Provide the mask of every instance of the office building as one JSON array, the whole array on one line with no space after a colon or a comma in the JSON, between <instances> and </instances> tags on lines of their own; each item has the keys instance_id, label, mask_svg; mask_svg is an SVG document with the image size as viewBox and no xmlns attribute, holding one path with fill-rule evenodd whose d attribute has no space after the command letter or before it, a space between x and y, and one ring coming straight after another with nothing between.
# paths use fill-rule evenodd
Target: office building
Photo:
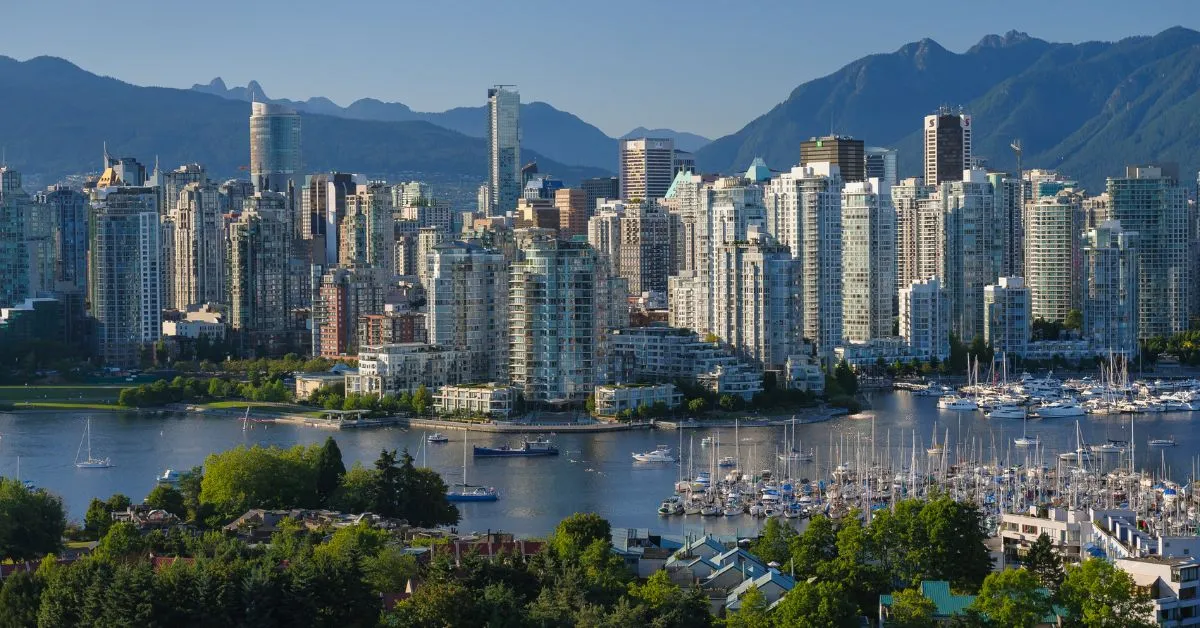
<instances>
[{"instance_id":1,"label":"office building","mask_svg":"<svg viewBox=\"0 0 1200 628\"><path fill-rule=\"evenodd\" d=\"M549 230L557 232L559 228L559 210L552 199L526 196L517 200L514 222L517 228L532 228Z\"/></svg>"},{"instance_id":2,"label":"office building","mask_svg":"<svg viewBox=\"0 0 1200 628\"><path fill-rule=\"evenodd\" d=\"M588 220L595 208L594 204L589 207L587 203L587 194L584 190L576 188L564 188L554 191L554 205L558 212L559 236L567 239L580 235L587 235Z\"/></svg>"},{"instance_id":3,"label":"office building","mask_svg":"<svg viewBox=\"0 0 1200 628\"><path fill-rule=\"evenodd\" d=\"M326 262L332 264L339 260L341 223L346 214L346 198L355 194L357 190L356 176L346 173L324 173L305 176L304 185L300 193L299 212L299 238L316 241Z\"/></svg>"},{"instance_id":4,"label":"office building","mask_svg":"<svg viewBox=\"0 0 1200 628\"><path fill-rule=\"evenodd\" d=\"M69 290L86 293L87 287L88 209L88 200L85 195L65 185L53 185L36 195L35 202L45 207L53 224L52 247L55 265L54 278L58 289Z\"/></svg>"},{"instance_id":5,"label":"office building","mask_svg":"<svg viewBox=\"0 0 1200 628\"><path fill-rule=\"evenodd\" d=\"M814 163L830 163L837 166L843 181L850 182L864 181L865 175L865 150L863 141L845 136L830 135L818 138L814 137L800 143L800 165L804 166Z\"/></svg>"},{"instance_id":6,"label":"office building","mask_svg":"<svg viewBox=\"0 0 1200 628\"><path fill-rule=\"evenodd\" d=\"M95 323L96 354L106 366L127 368L140 367L144 351L148 351L161 336L162 308L162 279L158 188L114 185L97 188L92 192L88 276L90 314Z\"/></svg>"},{"instance_id":7,"label":"office building","mask_svg":"<svg viewBox=\"0 0 1200 628\"><path fill-rule=\"evenodd\" d=\"M1025 229L1025 264L1026 284L1029 288L1032 320L1041 319L1052 322L1065 320L1069 311L1081 308L1080 281L1082 262L1080 243L1082 220L1081 195L1064 191L1052 196L1041 196L1026 204Z\"/></svg>"},{"instance_id":8,"label":"office building","mask_svg":"<svg viewBox=\"0 0 1200 628\"><path fill-rule=\"evenodd\" d=\"M864 152L864 179L877 178L893 187L899 183L896 149L879 147L865 147Z\"/></svg>"},{"instance_id":9,"label":"office building","mask_svg":"<svg viewBox=\"0 0 1200 628\"><path fill-rule=\"evenodd\" d=\"M277 348L289 342L293 326L290 319L292 307L298 299L300 279L289 272L292 239L289 208L285 194L264 191L244 199L242 212L228 226L228 240L229 326L237 333L242 349Z\"/></svg>"},{"instance_id":10,"label":"office building","mask_svg":"<svg viewBox=\"0 0 1200 628\"><path fill-rule=\"evenodd\" d=\"M160 191L160 205L162 213L167 214L180 202L180 194L186 186L192 183L207 183L208 179L204 166L194 163L180 166L174 170L163 173L159 171L156 163L155 169L147 185L156 185Z\"/></svg>"},{"instance_id":11,"label":"office building","mask_svg":"<svg viewBox=\"0 0 1200 628\"><path fill-rule=\"evenodd\" d=\"M171 254L163 259L167 281L164 303L166 307L186 312L191 305L226 302L226 275L225 226L220 210L219 191L217 185L207 182L187 183L181 190L175 202L165 210L164 223L169 223L168 233L172 234L172 242L163 249Z\"/></svg>"},{"instance_id":12,"label":"office building","mask_svg":"<svg viewBox=\"0 0 1200 628\"><path fill-rule=\"evenodd\" d=\"M498 85L488 90L487 131L488 167L488 209L485 215L492 216L502 215L515 209L523 184L521 175L519 119L520 111L520 97L518 92L507 88L512 86Z\"/></svg>"},{"instance_id":13,"label":"office building","mask_svg":"<svg viewBox=\"0 0 1200 628\"><path fill-rule=\"evenodd\" d=\"M1177 180L1159 166L1128 166L1125 176L1107 179L1107 192L1109 199L1108 218L1119 221L1122 228L1137 233L1139 286L1138 291L1139 314L1138 327L1139 339L1170 335L1188 329L1187 310L1191 285L1190 269L1187 193Z\"/></svg>"},{"instance_id":14,"label":"office building","mask_svg":"<svg viewBox=\"0 0 1200 628\"><path fill-rule=\"evenodd\" d=\"M1085 284L1083 298L1083 336L1098 353L1135 356L1138 348L1138 292L1139 286L1137 233L1124 231L1119 221L1108 221L1087 233L1083 250Z\"/></svg>"},{"instance_id":15,"label":"office building","mask_svg":"<svg viewBox=\"0 0 1200 628\"><path fill-rule=\"evenodd\" d=\"M814 162L807 166L797 167L771 180L764 191L767 230L801 262L800 296L803 309L803 337L814 343L819 354L826 355L843 340L842 317L843 310L842 183L839 167L827 162Z\"/></svg>"},{"instance_id":16,"label":"office building","mask_svg":"<svg viewBox=\"0 0 1200 628\"><path fill-rule=\"evenodd\" d=\"M937 278L930 278L910 283L899 290L899 330L901 338L908 344L911 355L925 361L935 357L941 362L949 357L950 317L949 301Z\"/></svg>"},{"instance_id":17,"label":"office building","mask_svg":"<svg viewBox=\"0 0 1200 628\"><path fill-rule=\"evenodd\" d=\"M98 188L127 186L138 187L147 185L148 179L145 166L132 157L113 157L108 154L106 146L103 159L104 170L93 187Z\"/></svg>"},{"instance_id":18,"label":"office building","mask_svg":"<svg viewBox=\"0 0 1200 628\"><path fill-rule=\"evenodd\" d=\"M619 139L619 180L620 192L619 197L621 201L659 199L665 196L675 176L674 165L674 140L659 138Z\"/></svg>"},{"instance_id":19,"label":"office building","mask_svg":"<svg viewBox=\"0 0 1200 628\"><path fill-rule=\"evenodd\" d=\"M944 182L962 180L964 171L973 169L971 116L963 113L953 113L947 108L943 107L936 113L924 117L924 180L926 184L937 186Z\"/></svg>"},{"instance_id":20,"label":"office building","mask_svg":"<svg viewBox=\"0 0 1200 628\"><path fill-rule=\"evenodd\" d=\"M0 166L0 307L8 307L17 305L30 295L30 249L26 242L27 226L32 203L28 195L22 188L21 175L11 168Z\"/></svg>"},{"instance_id":21,"label":"office building","mask_svg":"<svg viewBox=\"0 0 1200 628\"><path fill-rule=\"evenodd\" d=\"M843 338L853 343L891 336L894 318L893 299L896 293L896 266L895 243L896 212L892 206L889 186L878 179L847 183L842 190L842 322Z\"/></svg>"},{"instance_id":22,"label":"office building","mask_svg":"<svg viewBox=\"0 0 1200 628\"><path fill-rule=\"evenodd\" d=\"M298 113L282 105L254 101L250 118L250 175L257 192L270 191L289 194L289 186L295 186L302 171L301 134L301 121Z\"/></svg>"},{"instance_id":23,"label":"office building","mask_svg":"<svg viewBox=\"0 0 1200 628\"><path fill-rule=\"evenodd\" d=\"M448 242L435 245L430 256L427 290L428 312L428 337L431 343L470 351L470 381L508 382L507 359L509 346L508 329L508 263L502 253L473 244L458 242Z\"/></svg>"},{"instance_id":24,"label":"office building","mask_svg":"<svg viewBox=\"0 0 1200 628\"><path fill-rule=\"evenodd\" d=\"M891 197L896 216L896 285L900 287L907 286L922 279L936 274L936 270L926 269L930 272L923 275L920 267L921 251L924 241L921 236L920 221L922 202L930 196L931 188L923 184L921 178L908 178L891 188Z\"/></svg>"},{"instance_id":25,"label":"office building","mask_svg":"<svg viewBox=\"0 0 1200 628\"><path fill-rule=\"evenodd\" d=\"M693 153L678 149L674 149L673 154L673 168L672 177L682 172L695 172L696 168L695 157Z\"/></svg>"},{"instance_id":26,"label":"office building","mask_svg":"<svg viewBox=\"0 0 1200 628\"><path fill-rule=\"evenodd\" d=\"M986 286L984 290L984 304L985 320L983 332L984 341L990 345L997 355L1022 356L1027 355L1031 329L1030 306L1030 292L1021 277L1000 277L996 284Z\"/></svg>"},{"instance_id":27,"label":"office building","mask_svg":"<svg viewBox=\"0 0 1200 628\"><path fill-rule=\"evenodd\" d=\"M597 379L597 358L601 353L599 345L602 325L599 319L597 255L588 243L533 236L523 248L523 260L512 264L509 279L509 370L511 382L530 402L551 404L582 403L592 391Z\"/></svg>"},{"instance_id":28,"label":"office building","mask_svg":"<svg viewBox=\"0 0 1200 628\"><path fill-rule=\"evenodd\" d=\"M620 220L620 245L619 264L615 264L615 272L627 280L632 294L654 291L666 293L667 279L671 259L670 248L669 220L666 211L655 201L643 200L629 204Z\"/></svg>"},{"instance_id":29,"label":"office building","mask_svg":"<svg viewBox=\"0 0 1200 628\"><path fill-rule=\"evenodd\" d=\"M335 268L326 271L322 277L318 298L313 302L313 354L324 357L335 357L351 355L357 352L357 324L360 316L383 313L390 278L383 269L367 267Z\"/></svg>"},{"instance_id":30,"label":"office building","mask_svg":"<svg viewBox=\"0 0 1200 628\"><path fill-rule=\"evenodd\" d=\"M580 188L585 194L585 205L589 218L596 209L598 199L619 199L621 194L620 181L618 177L597 177L583 180L580 184Z\"/></svg>"},{"instance_id":31,"label":"office building","mask_svg":"<svg viewBox=\"0 0 1200 628\"><path fill-rule=\"evenodd\" d=\"M245 180L231 179L226 181L219 186L219 191L222 203L221 209L222 213L234 213L242 211L245 199L254 195L255 189L252 182ZM293 216L289 215L289 219L295 223Z\"/></svg>"}]
</instances>

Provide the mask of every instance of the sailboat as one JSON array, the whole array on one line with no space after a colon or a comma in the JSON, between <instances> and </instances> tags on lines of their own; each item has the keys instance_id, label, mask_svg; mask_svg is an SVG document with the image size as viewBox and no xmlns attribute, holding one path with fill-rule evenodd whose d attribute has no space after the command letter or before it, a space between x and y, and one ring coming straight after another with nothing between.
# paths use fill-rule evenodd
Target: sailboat
<instances>
[{"instance_id":1,"label":"sailboat","mask_svg":"<svg viewBox=\"0 0 1200 628\"><path fill-rule=\"evenodd\" d=\"M472 488L467 481L467 438L463 438L463 477L461 485L462 490L456 491L448 491L446 495L447 501L454 502L489 502L498 500L498 495L494 487L476 487Z\"/></svg>"},{"instance_id":2,"label":"sailboat","mask_svg":"<svg viewBox=\"0 0 1200 628\"><path fill-rule=\"evenodd\" d=\"M940 455L944 453L944 444L939 445L936 436L936 427L935 427L932 434L932 443L931 447L927 448L927 454L932 456L935 455ZM948 439L948 430L947 432L947 441Z\"/></svg>"},{"instance_id":3,"label":"sailboat","mask_svg":"<svg viewBox=\"0 0 1200 628\"><path fill-rule=\"evenodd\" d=\"M1040 437L1036 435L1031 437L1027 435L1026 429L1027 425L1028 417L1027 415L1023 417L1023 424L1022 435L1014 440L1014 444L1019 447L1037 446L1040 445Z\"/></svg>"},{"instance_id":4,"label":"sailboat","mask_svg":"<svg viewBox=\"0 0 1200 628\"><path fill-rule=\"evenodd\" d=\"M100 469L109 468L112 466L110 458L95 459L92 454L90 438L90 417L86 423L84 435L78 448L75 464L76 468L91 469ZM82 460L79 458L86 442L87 450L87 458Z\"/></svg>"}]
</instances>

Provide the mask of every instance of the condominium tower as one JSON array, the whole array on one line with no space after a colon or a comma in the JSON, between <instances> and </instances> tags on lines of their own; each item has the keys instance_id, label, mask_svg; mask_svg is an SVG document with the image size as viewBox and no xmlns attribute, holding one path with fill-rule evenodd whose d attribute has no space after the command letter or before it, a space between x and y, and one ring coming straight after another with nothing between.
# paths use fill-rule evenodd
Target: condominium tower
<instances>
[{"instance_id":1,"label":"condominium tower","mask_svg":"<svg viewBox=\"0 0 1200 628\"><path fill-rule=\"evenodd\" d=\"M257 191L288 192L289 183L296 184L296 180L302 171L301 138L301 122L299 114L293 110L279 104L253 102L250 120L250 175Z\"/></svg>"},{"instance_id":2,"label":"condominium tower","mask_svg":"<svg viewBox=\"0 0 1200 628\"><path fill-rule=\"evenodd\" d=\"M957 181L962 179L963 171L973 168L972 153L972 137L971 116L963 113L953 113L947 108L943 107L936 113L924 117L924 180L927 185L938 185L947 181Z\"/></svg>"},{"instance_id":3,"label":"condominium tower","mask_svg":"<svg viewBox=\"0 0 1200 628\"><path fill-rule=\"evenodd\" d=\"M893 301L895 294L896 261L895 252L895 212L892 206L889 186L878 179L871 179L867 181L846 183L842 192L842 327L844 339L853 342L862 342L891 336L894 316Z\"/></svg>"},{"instance_id":4,"label":"condominium tower","mask_svg":"<svg viewBox=\"0 0 1200 628\"><path fill-rule=\"evenodd\" d=\"M243 210L228 228L229 325L238 333L242 347L247 349L279 347L286 342L292 325L290 319L292 305L297 299L295 292L298 287L288 269L292 239L289 213L285 195L266 191L247 198L243 201Z\"/></svg>"},{"instance_id":5,"label":"condominium tower","mask_svg":"<svg viewBox=\"0 0 1200 628\"><path fill-rule=\"evenodd\" d=\"M1030 292L1031 315L1033 320L1064 321L1069 312L1080 307L1080 270L1082 263L1079 242L1082 226L1081 196L1064 190L1055 196L1043 196L1027 203L1025 221L1025 280Z\"/></svg>"},{"instance_id":6,"label":"condominium tower","mask_svg":"<svg viewBox=\"0 0 1200 628\"><path fill-rule=\"evenodd\" d=\"M27 226L31 205L30 196L22 189L21 176L17 171L0 165L0 307L8 307L15 306L30 295L30 253L26 238Z\"/></svg>"},{"instance_id":7,"label":"condominium tower","mask_svg":"<svg viewBox=\"0 0 1200 628\"><path fill-rule=\"evenodd\" d=\"M445 242L435 246L429 256L429 277L427 287L428 313L428 338L431 343L471 351L470 381L507 382L508 328L507 310L508 292L508 264L503 254L474 244L459 242Z\"/></svg>"},{"instance_id":8,"label":"condominium tower","mask_svg":"<svg viewBox=\"0 0 1200 628\"><path fill-rule=\"evenodd\" d=\"M497 85L488 90L487 125L488 170L487 216L502 215L515 209L523 184L521 176L519 119L520 111L520 97L518 92L510 88L514 86Z\"/></svg>"},{"instance_id":9,"label":"condominium tower","mask_svg":"<svg viewBox=\"0 0 1200 628\"><path fill-rule=\"evenodd\" d=\"M1107 221L1087 233L1083 250L1086 279L1083 297L1083 336L1099 352L1106 354L1110 352L1130 356L1136 355L1138 344L1138 290L1139 286L1137 233L1124 231L1119 221Z\"/></svg>"}]
</instances>

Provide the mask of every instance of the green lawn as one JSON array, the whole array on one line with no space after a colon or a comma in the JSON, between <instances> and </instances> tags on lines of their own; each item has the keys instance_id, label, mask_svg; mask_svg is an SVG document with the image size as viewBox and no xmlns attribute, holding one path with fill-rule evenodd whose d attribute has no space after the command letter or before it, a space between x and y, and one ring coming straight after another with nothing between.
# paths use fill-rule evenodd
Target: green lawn
<instances>
[{"instance_id":1,"label":"green lawn","mask_svg":"<svg viewBox=\"0 0 1200 628\"><path fill-rule=\"evenodd\" d=\"M42 409L83 410L129 410L131 409L114 404L95 403L79 402L81 403L68 402L47 402L35 401L33 402L20 402L13 406L17 409L25 408Z\"/></svg>"},{"instance_id":2,"label":"green lawn","mask_svg":"<svg viewBox=\"0 0 1200 628\"><path fill-rule=\"evenodd\" d=\"M68 386L0 386L0 401L11 401L93 403L110 404L117 400L122 386Z\"/></svg>"}]
</instances>

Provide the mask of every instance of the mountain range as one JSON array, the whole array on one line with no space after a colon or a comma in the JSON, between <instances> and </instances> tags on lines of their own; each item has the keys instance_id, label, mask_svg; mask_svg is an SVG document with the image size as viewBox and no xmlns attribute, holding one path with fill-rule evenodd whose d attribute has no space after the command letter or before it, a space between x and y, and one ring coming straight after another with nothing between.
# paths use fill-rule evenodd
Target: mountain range
<instances>
[{"instance_id":1,"label":"mountain range","mask_svg":"<svg viewBox=\"0 0 1200 628\"><path fill-rule=\"evenodd\" d=\"M1091 191L1102 191L1105 177L1123 174L1124 164L1157 161L1178 161L1182 173L1195 173L1200 166L1200 33L1177 26L1150 37L1131 37L1115 42L1051 43L1017 32L988 36L962 54L950 52L929 38L909 44L892 53L866 56L829 75L798 86L786 100L735 133L715 140L696 152L698 168L708 171L743 170L755 156L762 156L772 169L786 169L799 162L799 142L830 131L863 139L869 145L897 147L901 176L914 176L922 170L922 117L942 105L961 106L973 116L973 152L993 168L1015 170L1015 157L1008 145L1018 137L1023 143L1023 168L1054 168L1081 181Z\"/></svg>"},{"instance_id":2,"label":"mountain range","mask_svg":"<svg viewBox=\"0 0 1200 628\"><path fill-rule=\"evenodd\" d=\"M961 107L973 115L973 150L992 167L1011 170L1015 162L1008 144L1019 137L1024 147L1023 167L1056 168L1097 192L1106 177L1122 173L1125 163L1177 161L1183 174L1200 169L1200 32L1176 26L1153 36L1130 37L1116 42L1052 43L1017 32L988 36L963 53L955 53L926 38L892 52L864 57L830 74L798 86L788 98L735 133L713 141L668 130L633 129L631 135L673 135L681 149L694 150L699 168L709 172L740 172L758 155L774 169L785 170L798 162L801 140L833 131L899 150L901 176L912 176L921 170L921 117L944 105ZM0 55L0 140L10 165L49 177L96 170L103 141L117 154L159 158L167 166L198 160L219 176L233 174L248 161L248 99L267 99L259 83L229 89L220 79L187 90L137 86L89 73L62 59L44 56L22 62ZM388 178L417 174L480 182L485 172L484 107L464 107L438 113L415 112L403 104L364 99L343 108L323 97L300 102L281 101L303 111L304 166L311 171L341 170ZM572 182L615 171L616 140L574 115L540 102L522 104L523 161L538 161L540 169Z\"/></svg>"},{"instance_id":3,"label":"mountain range","mask_svg":"<svg viewBox=\"0 0 1200 628\"><path fill-rule=\"evenodd\" d=\"M352 119L395 122L400 121L425 121L472 137L483 138L486 133L486 106L460 107L441 112L419 112L402 103L382 101L370 98L356 100L344 108L325 97L313 97L303 101L269 98L258 81L251 81L244 87L228 87L219 76L207 84L196 84L190 89L235 100L269 102L286 105L298 111ZM559 110L545 102L522 103L520 114L523 150L527 148L554 160L569 164L615 170L617 159L617 140L573 114ZM637 127L621 137L671 137L682 150L695 151L711 140L698 135L666 129L648 129Z\"/></svg>"}]
</instances>

